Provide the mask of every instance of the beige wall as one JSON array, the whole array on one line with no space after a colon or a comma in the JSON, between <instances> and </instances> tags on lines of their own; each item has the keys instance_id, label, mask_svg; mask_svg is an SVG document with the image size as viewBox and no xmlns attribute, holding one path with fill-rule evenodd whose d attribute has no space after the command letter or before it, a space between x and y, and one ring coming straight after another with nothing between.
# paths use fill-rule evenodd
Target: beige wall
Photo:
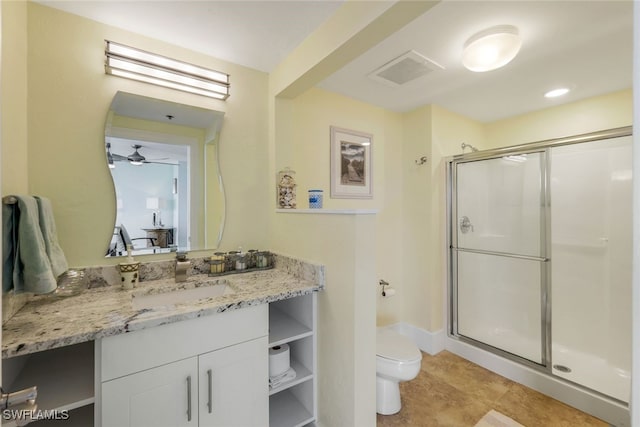
<instances>
[{"instance_id":1,"label":"beige wall","mask_svg":"<svg viewBox=\"0 0 640 427\"><path fill-rule=\"evenodd\" d=\"M2 133L2 194L15 193L26 193L30 190L27 169L27 82L27 11L26 3L21 1L14 2L3 2L1 27L2 33L2 64L1 85Z\"/></svg>"},{"instance_id":2,"label":"beige wall","mask_svg":"<svg viewBox=\"0 0 640 427\"><path fill-rule=\"evenodd\" d=\"M401 115L327 91L313 88L293 100L280 100L277 109L278 122L277 130L276 165L278 170L288 166L296 171L296 176L299 208L308 208L307 191L311 189L324 189L324 209L377 209L376 222L376 236L377 240L375 278L370 286L375 288L378 280L383 279L391 283L398 291L398 297L384 299L378 294L378 315L383 323L399 322L405 285L403 280L402 255L403 169L406 163L403 157L403 127ZM372 134L373 199L336 199L330 197L330 125Z\"/></svg>"},{"instance_id":3,"label":"beige wall","mask_svg":"<svg viewBox=\"0 0 640 427\"><path fill-rule=\"evenodd\" d=\"M271 228L272 250L298 258L311 260L326 265L326 288L318 294L318 407L319 425L335 427L375 426L375 265L375 215L342 215L279 213L274 215Z\"/></svg>"},{"instance_id":4,"label":"beige wall","mask_svg":"<svg viewBox=\"0 0 640 427\"><path fill-rule=\"evenodd\" d=\"M486 148L503 147L575 135L632 125L632 90L628 89L546 109L486 124Z\"/></svg>"},{"instance_id":5,"label":"beige wall","mask_svg":"<svg viewBox=\"0 0 640 427\"><path fill-rule=\"evenodd\" d=\"M110 99L119 90L226 112L220 136L221 169L227 192L227 221L221 249L265 247L293 256L307 259L327 265L327 289L319 295L319 409L322 426L374 425L375 413L375 323L383 324L404 321L432 332L443 328L444 270L444 158L459 152L462 141L483 149L631 124L630 96L625 92L508 120L482 125L433 105L405 114L398 114L318 89L301 90L292 74L313 82L326 67L281 69L271 90L266 74L38 5L2 2L2 110L2 193L31 192L52 198L60 240L72 266L107 264L102 256L112 230L115 209L110 176L104 161L103 130ZM232 97L223 102L104 75L103 63L104 38L231 73ZM329 198L329 125L373 133L374 200L342 200ZM308 188L325 189L325 208L379 208L376 216L275 214L275 172L288 165L297 171L299 200L303 208ZM381 300L376 282L383 277L399 291L395 297ZM301 94L289 100L275 99L276 88ZM385 8L378 5L364 21L371 22ZM430 159L420 167L413 161L425 155ZM345 38L356 41L357 35L345 31ZM340 47L340 39L331 44Z\"/></svg>"},{"instance_id":6,"label":"beige wall","mask_svg":"<svg viewBox=\"0 0 640 427\"><path fill-rule=\"evenodd\" d=\"M267 247L267 186L264 179L268 166L263 160L267 152L267 75L263 73L160 42L29 2L27 9L28 109L25 120L28 128L28 192L49 197L53 201L60 242L71 266L82 266L118 262L102 258L112 232L115 209L112 184L104 159L104 127L107 113L112 97L119 90L226 112L220 135L220 156L227 193L227 218L234 218L225 229L221 249ZM104 70L104 38L117 41L168 56L231 73L232 96L225 102L105 75ZM25 145L4 147L3 168L24 158ZM26 192L19 186L23 177L7 174L2 192ZM26 33L23 26L14 30L19 37Z\"/></svg>"},{"instance_id":7,"label":"beige wall","mask_svg":"<svg viewBox=\"0 0 640 427\"><path fill-rule=\"evenodd\" d=\"M378 209L377 215L290 214L286 213L272 214L271 245L274 250L322 263L327 269L326 288L319 296L319 425L332 426L375 425L375 348L376 298L380 312L396 318L402 313L400 296L383 300L378 293L378 280L382 278L401 288L402 216L401 188L402 184L402 123L400 115L320 89L312 89L291 100L279 99L274 100L274 157L275 171L288 166L295 170L298 187L298 208L308 208L307 193L309 189L324 189L324 209ZM330 129L331 125L372 134L373 200L330 199ZM275 191L271 204L275 209Z\"/></svg>"},{"instance_id":8,"label":"beige wall","mask_svg":"<svg viewBox=\"0 0 640 427\"><path fill-rule=\"evenodd\" d=\"M444 313L443 309L446 295L446 231L446 158L461 152L461 146L463 142L473 145L481 149L486 146L485 131L481 123L451 112L437 106L432 107L432 140L431 163L432 185L429 190L430 196L430 207L429 211L431 236L427 253L429 261L428 284L430 292L431 309L429 313L429 331L436 331L442 329L445 325L443 319Z\"/></svg>"},{"instance_id":9,"label":"beige wall","mask_svg":"<svg viewBox=\"0 0 640 427\"><path fill-rule=\"evenodd\" d=\"M403 115L404 136L403 153L404 159L402 172L404 179L402 190L404 207L403 218L404 239L402 256L404 278L403 313L396 319L429 331L437 331L443 327L443 310L445 294L446 271L445 218L445 175L446 157L459 153L461 143L465 142L481 148L485 145L484 128L481 123L448 111L436 105L431 105L419 108ZM426 164L419 166L415 164L415 160L427 155L428 159Z\"/></svg>"},{"instance_id":10,"label":"beige wall","mask_svg":"<svg viewBox=\"0 0 640 427\"><path fill-rule=\"evenodd\" d=\"M429 317L431 304L422 304L429 299L429 287L427 275L430 270L429 266L428 249L431 232L429 227L430 217L430 199L428 190L431 186L432 142L432 106L426 106L403 115L403 147L404 167L398 171L403 178L402 191L403 214L401 260L403 274L402 283L398 296L403 302L403 311L388 317L395 322L403 321L425 329L430 327ZM419 166L415 164L415 160L427 155L427 163ZM378 319L383 323L383 319Z\"/></svg>"},{"instance_id":11,"label":"beige wall","mask_svg":"<svg viewBox=\"0 0 640 427\"><path fill-rule=\"evenodd\" d=\"M2 71L0 75L0 108L2 112L1 135L1 161L0 172L2 180L2 195L29 192L28 166L27 93L27 11L26 2L16 1L14 2L1 2L2 12L0 27L2 33L1 38ZM27 295L23 294L15 295L11 292L4 295L2 302L2 319L3 323L26 303Z\"/></svg>"}]
</instances>

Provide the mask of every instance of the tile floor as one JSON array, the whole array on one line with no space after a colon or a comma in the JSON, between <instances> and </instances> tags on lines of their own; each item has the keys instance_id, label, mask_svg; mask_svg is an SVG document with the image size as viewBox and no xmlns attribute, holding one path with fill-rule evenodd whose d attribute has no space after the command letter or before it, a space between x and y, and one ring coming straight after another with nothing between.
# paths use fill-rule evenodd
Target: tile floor
<instances>
[{"instance_id":1,"label":"tile floor","mask_svg":"<svg viewBox=\"0 0 640 427\"><path fill-rule=\"evenodd\" d=\"M535 391L498 375L444 350L435 356L423 353L421 372L415 380L401 384L401 392L403 407L399 414L388 416L377 415L377 427L473 427L489 410L495 409L527 427L608 427L609 424Z\"/></svg>"}]
</instances>

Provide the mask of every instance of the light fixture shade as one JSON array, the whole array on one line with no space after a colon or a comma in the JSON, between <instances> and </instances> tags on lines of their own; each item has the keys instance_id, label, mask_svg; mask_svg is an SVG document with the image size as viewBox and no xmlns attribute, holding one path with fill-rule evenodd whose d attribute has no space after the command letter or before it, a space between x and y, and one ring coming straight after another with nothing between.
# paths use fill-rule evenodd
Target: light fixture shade
<instances>
[{"instance_id":1,"label":"light fixture shade","mask_svg":"<svg viewBox=\"0 0 640 427\"><path fill-rule=\"evenodd\" d=\"M127 157L127 160L133 165L134 165L138 166L143 164L146 159L145 157L141 155L138 151L138 149L142 147L141 145L135 145L133 146L134 150L134 153L133 153Z\"/></svg>"},{"instance_id":2,"label":"light fixture shade","mask_svg":"<svg viewBox=\"0 0 640 427\"><path fill-rule=\"evenodd\" d=\"M155 210L159 209L160 205L160 201L158 197L149 197L147 198L146 199L146 208L148 209Z\"/></svg>"},{"instance_id":3,"label":"light fixture shade","mask_svg":"<svg viewBox=\"0 0 640 427\"><path fill-rule=\"evenodd\" d=\"M504 66L514 59L521 47L522 43L517 27L508 25L502 25L489 28L473 35L464 45L462 60L463 65L468 69L475 72L484 72L493 70Z\"/></svg>"},{"instance_id":4,"label":"light fixture shade","mask_svg":"<svg viewBox=\"0 0 640 427\"><path fill-rule=\"evenodd\" d=\"M105 63L105 72L109 74L201 95L223 100L229 97L229 75L224 73L190 64L140 50L107 40L105 51L106 58Z\"/></svg>"}]
</instances>

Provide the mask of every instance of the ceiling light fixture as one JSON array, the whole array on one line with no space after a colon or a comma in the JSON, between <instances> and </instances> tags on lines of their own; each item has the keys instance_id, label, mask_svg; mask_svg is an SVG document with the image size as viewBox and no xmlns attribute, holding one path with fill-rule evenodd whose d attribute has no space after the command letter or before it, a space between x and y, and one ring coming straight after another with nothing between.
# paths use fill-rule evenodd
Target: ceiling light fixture
<instances>
[{"instance_id":1,"label":"ceiling light fixture","mask_svg":"<svg viewBox=\"0 0 640 427\"><path fill-rule=\"evenodd\" d=\"M204 68L144 51L106 40L105 55L105 73L149 83L222 100L226 100L229 96L229 75L221 72Z\"/></svg>"},{"instance_id":2,"label":"ceiling light fixture","mask_svg":"<svg viewBox=\"0 0 640 427\"><path fill-rule=\"evenodd\" d=\"M571 90L568 88L559 88L548 91L544 95L544 97L549 98L553 98L557 97L562 96L568 93Z\"/></svg>"},{"instance_id":3,"label":"ceiling light fixture","mask_svg":"<svg viewBox=\"0 0 640 427\"><path fill-rule=\"evenodd\" d=\"M514 59L520 49L522 42L518 30L515 26L507 25L501 25L492 27L477 33L468 39L464 46L462 61L463 65L468 69L475 72L484 72L493 70L504 66Z\"/></svg>"},{"instance_id":4,"label":"ceiling light fixture","mask_svg":"<svg viewBox=\"0 0 640 427\"><path fill-rule=\"evenodd\" d=\"M133 165L142 165L146 159L145 157L141 155L137 150L143 146L137 144L132 146L134 149L134 153L133 153L127 157L127 160Z\"/></svg>"}]
</instances>

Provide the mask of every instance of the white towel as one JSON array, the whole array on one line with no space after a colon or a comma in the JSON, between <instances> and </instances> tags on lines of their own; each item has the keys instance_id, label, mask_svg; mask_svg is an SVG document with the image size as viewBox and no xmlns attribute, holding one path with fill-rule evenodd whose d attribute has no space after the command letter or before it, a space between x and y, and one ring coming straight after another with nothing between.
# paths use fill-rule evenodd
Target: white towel
<instances>
[{"instance_id":1,"label":"white towel","mask_svg":"<svg viewBox=\"0 0 640 427\"><path fill-rule=\"evenodd\" d=\"M295 379L297 374L293 368L289 368L288 370L283 373L269 378L269 384L271 388L276 388L282 385Z\"/></svg>"}]
</instances>

